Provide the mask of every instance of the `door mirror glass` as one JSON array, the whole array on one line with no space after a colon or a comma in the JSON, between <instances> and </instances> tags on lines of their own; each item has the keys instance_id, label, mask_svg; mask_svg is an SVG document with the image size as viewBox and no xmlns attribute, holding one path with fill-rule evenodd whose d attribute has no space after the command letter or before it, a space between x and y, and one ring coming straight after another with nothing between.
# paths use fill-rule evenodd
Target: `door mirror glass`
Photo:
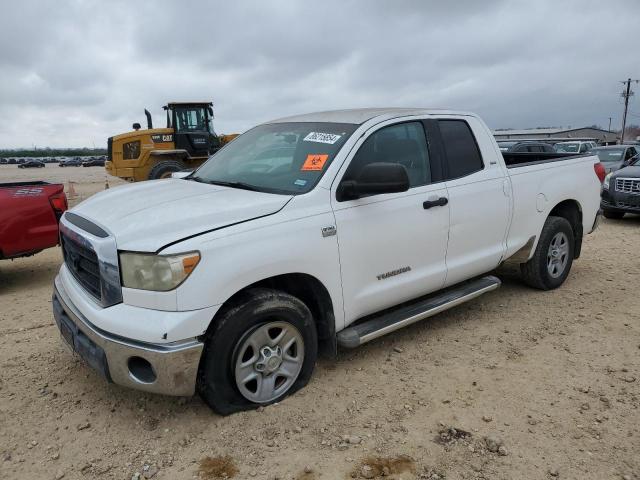
<instances>
[{"instance_id":1,"label":"door mirror glass","mask_svg":"<svg viewBox=\"0 0 640 480\"><path fill-rule=\"evenodd\" d=\"M410 185L409 179L406 168L402 165L395 163L387 163L379 162L366 164L360 171L356 179L343 181L340 186L338 196L340 200L350 200L359 198L364 196L389 193L397 193L407 191Z\"/></svg>"}]
</instances>

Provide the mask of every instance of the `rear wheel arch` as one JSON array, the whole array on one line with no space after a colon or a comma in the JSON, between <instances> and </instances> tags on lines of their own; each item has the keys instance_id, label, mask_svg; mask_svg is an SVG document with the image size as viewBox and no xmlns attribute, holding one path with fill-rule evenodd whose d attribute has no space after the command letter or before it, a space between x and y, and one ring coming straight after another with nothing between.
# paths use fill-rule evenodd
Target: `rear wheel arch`
<instances>
[{"instance_id":1,"label":"rear wheel arch","mask_svg":"<svg viewBox=\"0 0 640 480\"><path fill-rule=\"evenodd\" d=\"M580 204L577 200L569 199L559 203L550 210L548 217L552 216L564 218L571 224L574 236L574 259L579 258L581 251L583 235L583 212Z\"/></svg>"}]
</instances>

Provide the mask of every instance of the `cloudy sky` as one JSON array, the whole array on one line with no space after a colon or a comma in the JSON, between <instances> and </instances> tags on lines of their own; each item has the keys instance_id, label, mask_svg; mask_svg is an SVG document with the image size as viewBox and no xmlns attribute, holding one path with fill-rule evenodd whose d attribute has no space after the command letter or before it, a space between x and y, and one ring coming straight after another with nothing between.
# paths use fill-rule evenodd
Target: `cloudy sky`
<instances>
[{"instance_id":1,"label":"cloudy sky","mask_svg":"<svg viewBox=\"0 0 640 480\"><path fill-rule=\"evenodd\" d=\"M620 127L622 110L620 80L640 77L640 5L637 0L583 1L477 1L343 0L301 1L268 0L254 1L57 1L4 1L0 21L0 148L58 146L104 146L108 136L128 130L134 120L144 125L144 107L153 112L156 126L163 125L162 105L171 100L214 100L218 133L240 132L257 123L285 115L317 110L377 106L447 107L474 111L482 115L491 128L596 125ZM632 99L630 122L640 124L640 98Z\"/></svg>"}]
</instances>

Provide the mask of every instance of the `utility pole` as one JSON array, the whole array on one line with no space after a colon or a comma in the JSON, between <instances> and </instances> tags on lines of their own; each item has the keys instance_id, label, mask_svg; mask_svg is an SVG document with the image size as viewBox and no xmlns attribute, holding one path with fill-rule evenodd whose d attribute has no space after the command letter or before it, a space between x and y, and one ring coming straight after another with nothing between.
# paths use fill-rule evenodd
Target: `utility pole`
<instances>
[{"instance_id":1,"label":"utility pole","mask_svg":"<svg viewBox=\"0 0 640 480\"><path fill-rule=\"evenodd\" d=\"M609 124L608 131L611 132L611 127L612 117L609 117Z\"/></svg>"},{"instance_id":2,"label":"utility pole","mask_svg":"<svg viewBox=\"0 0 640 480\"><path fill-rule=\"evenodd\" d=\"M621 81L622 84L626 84L626 89L620 94L624 99L624 110L622 123L621 140L621 144L624 143L624 138L626 126L627 112L628 108L629 98L635 94L631 91L630 86L632 81L637 84L640 80L633 80L630 78L625 81Z\"/></svg>"}]
</instances>

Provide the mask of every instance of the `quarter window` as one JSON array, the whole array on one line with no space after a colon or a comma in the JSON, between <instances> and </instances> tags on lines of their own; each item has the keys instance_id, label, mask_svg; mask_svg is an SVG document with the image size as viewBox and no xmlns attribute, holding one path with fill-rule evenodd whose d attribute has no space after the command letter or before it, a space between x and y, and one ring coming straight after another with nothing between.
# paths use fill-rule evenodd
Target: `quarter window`
<instances>
[{"instance_id":1,"label":"quarter window","mask_svg":"<svg viewBox=\"0 0 640 480\"><path fill-rule=\"evenodd\" d=\"M446 156L448 167L448 179L453 179L465 176L483 169L483 161L478 147L472 132L466 121L460 120L439 120L438 122Z\"/></svg>"},{"instance_id":2,"label":"quarter window","mask_svg":"<svg viewBox=\"0 0 640 480\"><path fill-rule=\"evenodd\" d=\"M363 167L372 163L396 163L404 166L407 171L411 188L431 183L432 179L427 144L424 128L420 122L407 122L382 128L368 137L353 158L343 180L356 180Z\"/></svg>"}]
</instances>

